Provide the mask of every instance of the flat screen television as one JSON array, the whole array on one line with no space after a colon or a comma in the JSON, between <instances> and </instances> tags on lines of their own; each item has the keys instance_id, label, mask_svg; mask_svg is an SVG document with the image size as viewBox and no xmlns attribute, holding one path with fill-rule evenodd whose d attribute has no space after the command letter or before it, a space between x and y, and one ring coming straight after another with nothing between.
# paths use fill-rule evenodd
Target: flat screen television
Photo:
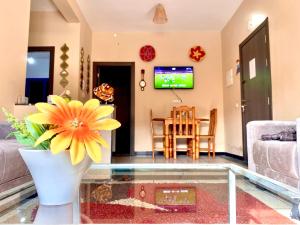
<instances>
[{"instance_id":1,"label":"flat screen television","mask_svg":"<svg viewBox=\"0 0 300 225\"><path fill-rule=\"evenodd\" d=\"M160 67L156 66L158 67L154 67L154 88L157 89L193 89L194 87L194 73L193 68L192 66L188 66L166 67Z\"/></svg>"}]
</instances>

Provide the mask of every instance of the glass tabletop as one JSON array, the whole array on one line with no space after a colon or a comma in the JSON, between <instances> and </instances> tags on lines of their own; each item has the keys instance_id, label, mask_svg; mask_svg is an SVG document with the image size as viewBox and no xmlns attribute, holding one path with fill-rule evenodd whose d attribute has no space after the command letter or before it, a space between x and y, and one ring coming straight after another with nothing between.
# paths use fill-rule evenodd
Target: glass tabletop
<instances>
[{"instance_id":1,"label":"glass tabletop","mask_svg":"<svg viewBox=\"0 0 300 225\"><path fill-rule=\"evenodd\" d=\"M131 223L170 224L175 223L220 224L234 223L245 224L253 223L260 224L290 224L299 223L296 219L299 215L298 209L300 197L300 193L296 189L233 164L111 164L107 165L93 165L87 172L82 180L78 199L72 204L57 206L39 206L37 196L31 196L13 208L0 213L0 223L97 223L106 224Z\"/></svg>"}]
</instances>

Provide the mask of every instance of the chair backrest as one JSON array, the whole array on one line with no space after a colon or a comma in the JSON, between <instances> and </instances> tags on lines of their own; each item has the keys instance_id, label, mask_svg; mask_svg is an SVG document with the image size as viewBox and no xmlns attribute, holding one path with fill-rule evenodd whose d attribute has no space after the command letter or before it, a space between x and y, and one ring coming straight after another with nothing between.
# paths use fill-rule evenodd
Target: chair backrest
<instances>
[{"instance_id":1,"label":"chair backrest","mask_svg":"<svg viewBox=\"0 0 300 225\"><path fill-rule=\"evenodd\" d=\"M194 136L195 134L195 107L181 106L177 107L173 107L173 135L176 136Z\"/></svg>"},{"instance_id":2,"label":"chair backrest","mask_svg":"<svg viewBox=\"0 0 300 225\"><path fill-rule=\"evenodd\" d=\"M209 131L208 132L209 135L215 136L216 132L217 120L217 109L215 108L211 110L210 113Z\"/></svg>"},{"instance_id":3,"label":"chair backrest","mask_svg":"<svg viewBox=\"0 0 300 225\"><path fill-rule=\"evenodd\" d=\"M164 119L162 118L157 118L153 117L153 112L151 108L150 110L150 125L151 129L152 137L159 135L159 136L163 135L163 131ZM161 128L161 130L159 129L156 128ZM159 131L161 132L158 132Z\"/></svg>"}]
</instances>

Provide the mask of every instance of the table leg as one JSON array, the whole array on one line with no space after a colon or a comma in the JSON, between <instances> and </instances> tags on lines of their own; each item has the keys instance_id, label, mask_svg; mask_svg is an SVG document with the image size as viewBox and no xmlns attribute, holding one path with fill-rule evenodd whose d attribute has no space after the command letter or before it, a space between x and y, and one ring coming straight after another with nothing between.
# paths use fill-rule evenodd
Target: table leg
<instances>
[{"instance_id":1,"label":"table leg","mask_svg":"<svg viewBox=\"0 0 300 225\"><path fill-rule=\"evenodd\" d=\"M194 158L199 159L200 155L199 157L200 153L200 123L196 123L196 132L195 143L196 141L195 146L195 155L196 157Z\"/></svg>"},{"instance_id":2,"label":"table leg","mask_svg":"<svg viewBox=\"0 0 300 225\"><path fill-rule=\"evenodd\" d=\"M76 194L76 197L73 203L72 202L73 211L72 209L73 213L72 211L73 215L73 224L79 224L81 223L80 216L80 202L79 189Z\"/></svg>"},{"instance_id":3,"label":"table leg","mask_svg":"<svg viewBox=\"0 0 300 225\"><path fill-rule=\"evenodd\" d=\"M168 160L169 156L169 132L168 125L166 122L164 126L165 138L165 143L164 152L165 158L167 158Z\"/></svg>"},{"instance_id":4,"label":"table leg","mask_svg":"<svg viewBox=\"0 0 300 225\"><path fill-rule=\"evenodd\" d=\"M228 211L229 217L228 215L229 223L230 224L236 224L236 178L234 173L230 168L228 171L228 189L229 193L228 202Z\"/></svg>"},{"instance_id":5,"label":"table leg","mask_svg":"<svg viewBox=\"0 0 300 225\"><path fill-rule=\"evenodd\" d=\"M299 203L293 203L292 208L290 214L290 215L292 219L300 220L300 216L299 209L300 205L299 207Z\"/></svg>"},{"instance_id":6,"label":"table leg","mask_svg":"<svg viewBox=\"0 0 300 225\"><path fill-rule=\"evenodd\" d=\"M194 153L192 151L193 143L192 145L193 140L191 139L187 139L187 145L188 151L187 152L187 156L192 157L193 157Z\"/></svg>"},{"instance_id":7,"label":"table leg","mask_svg":"<svg viewBox=\"0 0 300 225\"><path fill-rule=\"evenodd\" d=\"M168 150L169 154L169 158L173 158L174 156L173 152L174 154L173 149L173 141L172 136L173 135L169 134L169 139L168 137L169 141L169 149Z\"/></svg>"}]
</instances>

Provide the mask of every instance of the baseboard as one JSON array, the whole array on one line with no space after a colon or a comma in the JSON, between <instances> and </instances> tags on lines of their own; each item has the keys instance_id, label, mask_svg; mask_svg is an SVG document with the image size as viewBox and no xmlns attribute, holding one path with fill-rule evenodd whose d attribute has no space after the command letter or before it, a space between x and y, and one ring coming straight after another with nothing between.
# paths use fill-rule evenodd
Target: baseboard
<instances>
[{"instance_id":1,"label":"baseboard","mask_svg":"<svg viewBox=\"0 0 300 225\"><path fill-rule=\"evenodd\" d=\"M152 156L152 152L148 151L145 151L141 152L135 152L135 156L139 157L139 156L143 157L141 156ZM163 155L163 152L155 152L155 155Z\"/></svg>"},{"instance_id":2,"label":"baseboard","mask_svg":"<svg viewBox=\"0 0 300 225\"><path fill-rule=\"evenodd\" d=\"M225 156L242 161L244 162L244 158L245 157L241 156L226 152L216 152L215 155L218 156ZM140 152L135 152L135 156L140 157L148 156L152 156L152 152L150 151L138 151ZM179 152L178 150L177 155L186 155L186 152L180 151ZM155 155L163 156L163 152L157 152L156 150ZM207 152L200 152L200 155L204 155L203 156L207 155Z\"/></svg>"},{"instance_id":3,"label":"baseboard","mask_svg":"<svg viewBox=\"0 0 300 225\"><path fill-rule=\"evenodd\" d=\"M143 151L145 152L135 152L135 156L139 157L140 155L140 157L145 156L152 156L152 152L148 151ZM182 151L177 151L177 155L186 155L186 152ZM162 156L164 155L162 151L160 152L156 151L155 154L157 156ZM201 153L199 154L201 155L206 155L208 154L203 152ZM217 156L217 153L216 154Z\"/></svg>"},{"instance_id":4,"label":"baseboard","mask_svg":"<svg viewBox=\"0 0 300 225\"><path fill-rule=\"evenodd\" d=\"M243 161L245 161L244 157L242 156L237 155L227 152L223 152L223 155L236 159Z\"/></svg>"},{"instance_id":5,"label":"baseboard","mask_svg":"<svg viewBox=\"0 0 300 225\"><path fill-rule=\"evenodd\" d=\"M123 154L118 153L114 153L113 152L112 157L125 157L134 156L137 154L133 153Z\"/></svg>"}]
</instances>

